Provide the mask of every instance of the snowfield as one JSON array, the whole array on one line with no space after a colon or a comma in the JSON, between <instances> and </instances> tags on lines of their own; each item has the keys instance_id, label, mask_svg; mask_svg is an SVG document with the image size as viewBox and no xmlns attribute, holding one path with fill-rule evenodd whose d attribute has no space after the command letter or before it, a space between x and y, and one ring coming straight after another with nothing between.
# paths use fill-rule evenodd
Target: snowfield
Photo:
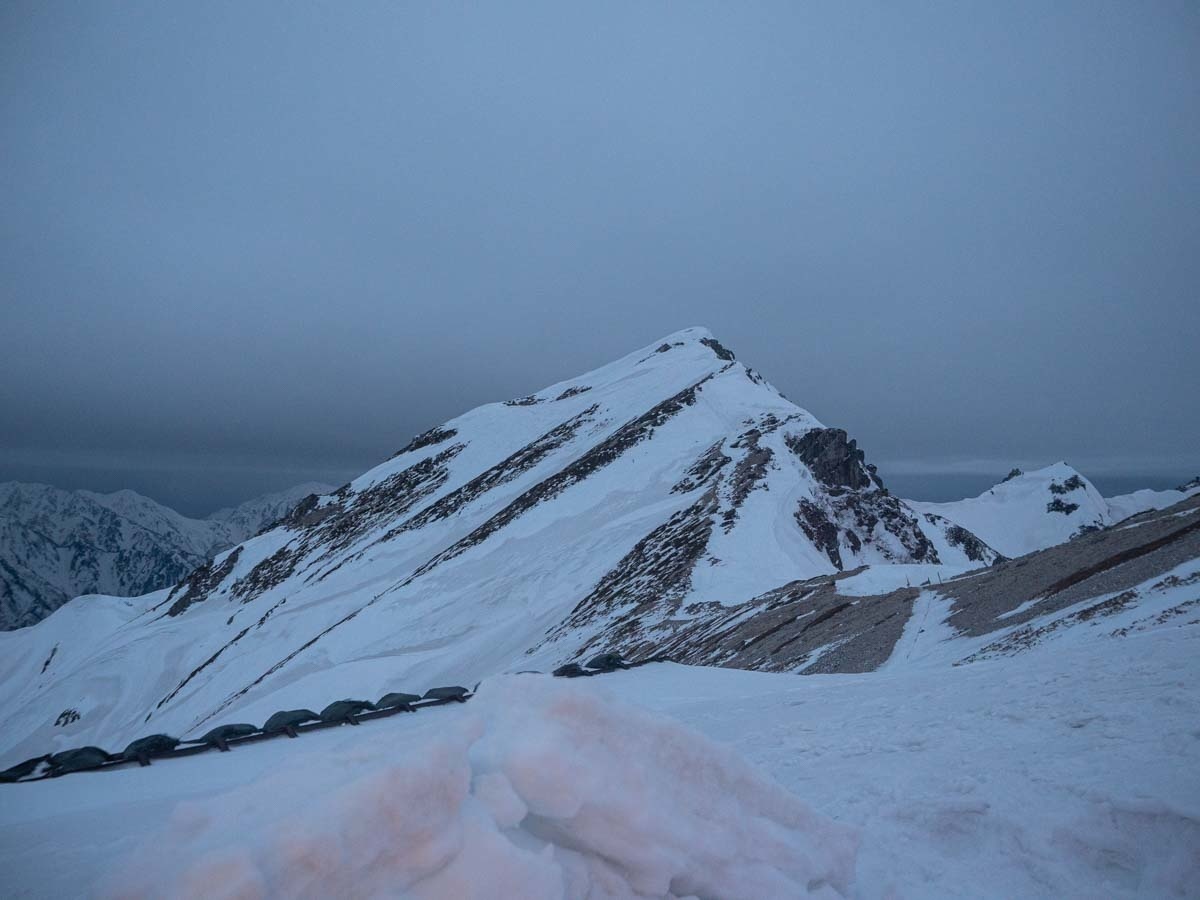
<instances>
[{"instance_id":1,"label":"snowfield","mask_svg":"<svg viewBox=\"0 0 1200 900\"><path fill-rule=\"evenodd\" d=\"M563 680L529 674L489 678L469 703L195 757L0 788L0 866L9 896L205 897L606 898L651 897L1191 897L1200 883L1200 614L1157 616L1198 595L1182 571L1138 606L1052 634L1021 652L954 666L972 644L939 628L936 602L922 628L913 623L884 671L859 675L800 676L661 664L589 679Z\"/></svg>"},{"instance_id":2,"label":"snowfield","mask_svg":"<svg viewBox=\"0 0 1200 900\"><path fill-rule=\"evenodd\" d=\"M792 404L703 329L685 329L598 370L531 395L481 407L416 437L393 457L335 492L308 498L272 528L226 550L171 589L139 597L81 597L31 627L0 634L0 767L91 743L112 752L155 732L195 740L218 724L260 726L276 712L451 684L480 685L470 701L181 757L0 787L0 897L389 898L534 900L1045 897L1200 897L1200 500L1184 489L1106 499L1065 463L1008 479L977 498L946 504L907 503L891 495L852 438ZM539 673L610 650L636 661L676 658L594 678L562 679Z\"/></svg>"}]
</instances>

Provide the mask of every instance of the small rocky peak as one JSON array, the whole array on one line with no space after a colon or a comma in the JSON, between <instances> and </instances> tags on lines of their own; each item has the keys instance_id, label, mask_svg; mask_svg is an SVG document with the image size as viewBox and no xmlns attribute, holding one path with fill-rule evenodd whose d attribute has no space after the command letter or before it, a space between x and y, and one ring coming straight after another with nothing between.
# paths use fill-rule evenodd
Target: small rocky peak
<instances>
[{"instance_id":1,"label":"small rocky peak","mask_svg":"<svg viewBox=\"0 0 1200 900\"><path fill-rule=\"evenodd\" d=\"M822 484L829 487L859 490L873 485L882 488L882 483L875 473L875 467L865 463L865 453L858 448L855 440L849 439L846 430L838 428L815 428L799 436L789 435L786 439L787 445Z\"/></svg>"},{"instance_id":2,"label":"small rocky peak","mask_svg":"<svg viewBox=\"0 0 1200 900\"><path fill-rule=\"evenodd\" d=\"M1012 480L1025 474L1022 469L1015 467L999 482L1004 483Z\"/></svg>"},{"instance_id":3,"label":"small rocky peak","mask_svg":"<svg viewBox=\"0 0 1200 900\"><path fill-rule=\"evenodd\" d=\"M732 352L712 336L701 338L700 343L712 350L719 359L729 362L734 361L736 357Z\"/></svg>"}]
</instances>

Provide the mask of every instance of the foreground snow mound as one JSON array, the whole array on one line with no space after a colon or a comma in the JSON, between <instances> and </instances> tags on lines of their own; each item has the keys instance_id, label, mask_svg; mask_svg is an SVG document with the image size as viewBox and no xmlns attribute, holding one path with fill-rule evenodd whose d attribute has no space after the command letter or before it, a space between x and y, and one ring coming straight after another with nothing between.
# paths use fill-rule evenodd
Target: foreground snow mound
<instances>
[{"instance_id":1,"label":"foreground snow mound","mask_svg":"<svg viewBox=\"0 0 1200 900\"><path fill-rule=\"evenodd\" d=\"M289 758L271 776L222 795L176 806L166 827L118 865L102 888L111 897L161 897L163 884L181 897L289 897L524 898L722 897L727 898L839 897L849 891L858 840L854 830L825 819L722 746L670 720L615 701L607 692L527 675L499 677L485 684L461 717L448 718L439 734L415 745L397 741L394 729L355 729L356 742Z\"/></svg>"}]
</instances>

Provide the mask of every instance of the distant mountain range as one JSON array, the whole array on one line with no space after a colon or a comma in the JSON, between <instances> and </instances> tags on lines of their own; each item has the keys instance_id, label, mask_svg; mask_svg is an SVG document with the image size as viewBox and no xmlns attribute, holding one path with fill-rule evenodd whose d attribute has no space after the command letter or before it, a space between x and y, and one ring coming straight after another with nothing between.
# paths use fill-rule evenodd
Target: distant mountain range
<instances>
[{"instance_id":1,"label":"distant mountain range","mask_svg":"<svg viewBox=\"0 0 1200 900\"><path fill-rule=\"evenodd\" d=\"M177 555L149 569L174 587L136 598L96 597L68 605L34 627L0 637L0 751L5 757L83 743L117 745L150 730L189 736L222 721L260 722L273 712L346 696L374 696L398 684L470 683L499 671L553 667L607 649L638 659L664 652L696 664L797 672L868 672L885 664L908 633L930 634L949 615L963 633L990 634L1032 619L1032 610L1059 611L1058 601L1035 603L1047 590L1082 603L1089 591L1134 589L1109 571L1111 560L1140 559L1122 570L1141 583L1196 555L1197 484L1177 492L1145 492L1107 499L1065 463L1011 477L975 499L943 504L904 501L890 493L853 439L791 402L703 328L672 334L597 370L508 401L485 405L421 434L390 459L343 486L305 499L273 527L236 545L182 577L190 561L235 538L170 519ZM64 515L61 499L39 520L49 561L59 545L113 548L49 570L115 573L143 526L91 495L92 517ZM1114 520L1169 506L1135 527ZM940 600L921 587L946 583Z\"/></svg>"},{"instance_id":2,"label":"distant mountain range","mask_svg":"<svg viewBox=\"0 0 1200 900\"><path fill-rule=\"evenodd\" d=\"M1005 556L1012 558L1052 546L1149 510L1166 508L1200 492L1200 478L1172 490L1142 490L1105 499L1088 479L1063 461L1053 465L1027 473L1015 469L1001 482L975 498L940 503L909 501L910 506L925 516L944 518L968 529Z\"/></svg>"},{"instance_id":3,"label":"distant mountain range","mask_svg":"<svg viewBox=\"0 0 1200 900\"><path fill-rule=\"evenodd\" d=\"M144 594L173 584L223 550L243 541L285 516L304 496L329 492L330 486L313 482L253 499L235 507L220 510L203 519L192 519L129 489L108 494L62 490L47 485L10 482L0 484L0 630L9 630L34 624L74 597L89 594L128 596Z\"/></svg>"}]
</instances>

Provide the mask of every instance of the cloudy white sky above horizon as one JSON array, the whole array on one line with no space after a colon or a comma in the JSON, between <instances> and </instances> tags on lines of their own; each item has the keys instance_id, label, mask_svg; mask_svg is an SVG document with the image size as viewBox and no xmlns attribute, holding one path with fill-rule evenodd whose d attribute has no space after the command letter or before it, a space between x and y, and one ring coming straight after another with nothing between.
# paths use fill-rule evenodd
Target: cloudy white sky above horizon
<instances>
[{"instance_id":1,"label":"cloudy white sky above horizon","mask_svg":"<svg viewBox=\"0 0 1200 900\"><path fill-rule=\"evenodd\" d=\"M415 433L481 403L517 396L606 362L680 328L702 324L825 424L848 428L899 492L941 498L980 489L1011 466L1067 460L1100 481L1168 486L1200 472L1200 7L1186 2L515 4L17 2L0 6L0 270L0 477L106 490L129 486L195 514L309 478L339 482L382 460Z\"/></svg>"}]
</instances>

